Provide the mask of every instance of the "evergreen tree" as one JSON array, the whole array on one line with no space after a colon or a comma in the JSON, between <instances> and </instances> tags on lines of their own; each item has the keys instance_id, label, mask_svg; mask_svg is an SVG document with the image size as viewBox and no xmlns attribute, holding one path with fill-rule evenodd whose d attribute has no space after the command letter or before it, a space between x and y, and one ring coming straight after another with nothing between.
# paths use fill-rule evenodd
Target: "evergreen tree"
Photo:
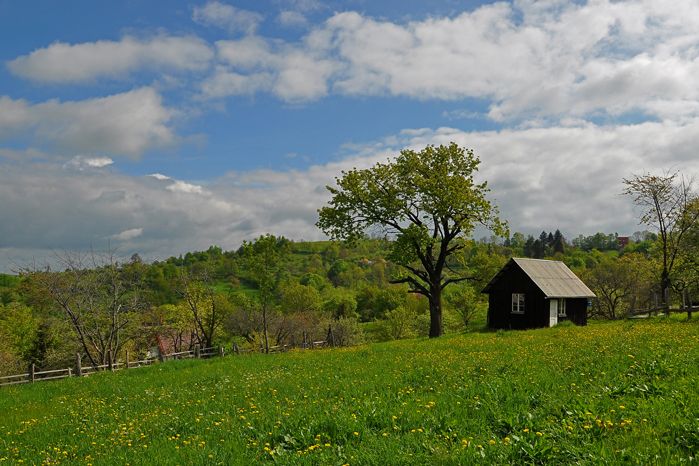
<instances>
[{"instance_id":1,"label":"evergreen tree","mask_svg":"<svg viewBox=\"0 0 699 466\"><path fill-rule=\"evenodd\" d=\"M523 247L523 251L525 256L530 258L534 256L534 246L535 240L533 236L529 235Z\"/></svg>"},{"instance_id":2,"label":"evergreen tree","mask_svg":"<svg viewBox=\"0 0 699 466\"><path fill-rule=\"evenodd\" d=\"M539 239L538 239L534 241L532 249L533 255L533 257L537 259L541 259L545 257L545 246L543 242Z\"/></svg>"},{"instance_id":3,"label":"evergreen tree","mask_svg":"<svg viewBox=\"0 0 699 466\"><path fill-rule=\"evenodd\" d=\"M565 253L565 249L564 238L562 234L559 229L557 229L554 235L553 245L552 246L554 250L554 253L560 252L561 254Z\"/></svg>"}]
</instances>

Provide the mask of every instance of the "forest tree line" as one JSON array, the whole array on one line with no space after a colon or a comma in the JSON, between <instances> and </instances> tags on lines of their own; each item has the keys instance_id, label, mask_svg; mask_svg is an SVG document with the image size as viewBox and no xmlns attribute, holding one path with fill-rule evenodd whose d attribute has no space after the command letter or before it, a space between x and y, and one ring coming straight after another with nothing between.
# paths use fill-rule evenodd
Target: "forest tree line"
<instances>
[{"instance_id":1,"label":"forest tree line","mask_svg":"<svg viewBox=\"0 0 699 466\"><path fill-rule=\"evenodd\" d=\"M339 343L351 345L370 340L389 340L427 335L429 327L428 304L423 296L407 292L407 286L390 283L398 267L386 259L390 239L366 237L353 249L341 243L292 241L267 235L228 252L217 246L161 260L146 261L137 254L121 258L115 250L80 252L60 251L53 259L60 264L58 271L48 268L23 269L16 275L0 275L0 370L4 373L15 372L31 362L44 369L68 366L78 351L91 363L104 364L108 350L120 357L126 348L139 354L156 343L153 337L158 334L168 353L190 349L196 344L207 346L232 343L259 348L267 328L269 346L302 340L303 331L322 339L331 323ZM623 316L633 295L645 299L658 290L658 236L643 231L634 234L629 245L619 249L617 235L599 233L569 241L558 230L527 236L517 232L505 239L495 237L470 240L458 254L451 257L449 267L472 278L445 292L445 330L452 333L483 324L488 298L479 292L511 256L562 260L598 295L590 312L590 318L614 319ZM251 253L254 245L266 240L276 256L268 270L253 272L260 258ZM687 266L676 269L684 286L697 281L687 260Z\"/></svg>"}]
</instances>

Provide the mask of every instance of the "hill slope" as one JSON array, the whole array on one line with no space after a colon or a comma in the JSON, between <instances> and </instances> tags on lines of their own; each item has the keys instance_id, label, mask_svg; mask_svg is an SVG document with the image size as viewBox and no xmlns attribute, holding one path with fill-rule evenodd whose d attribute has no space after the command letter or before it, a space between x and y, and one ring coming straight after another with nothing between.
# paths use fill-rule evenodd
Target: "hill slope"
<instances>
[{"instance_id":1,"label":"hill slope","mask_svg":"<svg viewBox=\"0 0 699 466\"><path fill-rule=\"evenodd\" d=\"M674 464L699 454L699 325L694 322L658 318L645 321L605 323L582 328L568 326L525 332L470 333L431 340L410 340L357 347L270 355L235 356L209 360L172 362L144 368L0 390L0 461L35 464L285 464L561 464L620 464L635 463Z\"/></svg>"}]
</instances>

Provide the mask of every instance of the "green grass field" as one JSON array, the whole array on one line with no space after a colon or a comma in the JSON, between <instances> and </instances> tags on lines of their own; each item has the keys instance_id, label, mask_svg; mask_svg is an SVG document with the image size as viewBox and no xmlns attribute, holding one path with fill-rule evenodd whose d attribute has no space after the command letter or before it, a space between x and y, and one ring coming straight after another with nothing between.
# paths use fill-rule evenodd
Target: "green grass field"
<instances>
[{"instance_id":1,"label":"green grass field","mask_svg":"<svg viewBox=\"0 0 699 466\"><path fill-rule=\"evenodd\" d=\"M174 465L259 464L327 465L526 464L680 464L694 462L699 449L699 324L678 319L652 319L516 332L474 332L431 340L421 339L348 348L269 355L230 356L222 359L174 362L120 372L0 389L0 464Z\"/></svg>"}]
</instances>

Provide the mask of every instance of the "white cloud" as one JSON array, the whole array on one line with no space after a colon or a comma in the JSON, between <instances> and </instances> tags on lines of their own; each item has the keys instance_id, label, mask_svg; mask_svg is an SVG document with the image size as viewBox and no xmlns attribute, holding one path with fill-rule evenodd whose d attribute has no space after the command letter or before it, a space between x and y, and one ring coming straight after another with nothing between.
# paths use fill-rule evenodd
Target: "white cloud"
<instances>
[{"instance_id":1,"label":"white cloud","mask_svg":"<svg viewBox=\"0 0 699 466\"><path fill-rule=\"evenodd\" d=\"M288 27L300 27L305 26L308 22L305 16L301 13L297 11L281 11L277 18L277 22L283 26Z\"/></svg>"},{"instance_id":2,"label":"white cloud","mask_svg":"<svg viewBox=\"0 0 699 466\"><path fill-rule=\"evenodd\" d=\"M76 156L63 166L66 168L70 168L82 171L86 169L95 168L102 168L111 164L113 164L113 160L108 157L87 157L79 155L80 156Z\"/></svg>"},{"instance_id":3,"label":"white cloud","mask_svg":"<svg viewBox=\"0 0 699 466\"><path fill-rule=\"evenodd\" d=\"M686 173L699 172L695 149L699 144L699 118L686 122L649 122L638 125L603 127L580 121L564 126L467 133L450 127L409 129L385 140L356 147L352 156L302 171L256 170L230 173L207 183L207 188L160 174L139 177L99 170L71 171L53 163L11 164L0 172L0 198L14 200L0 204L0 218L22 218L21 222L0 222L0 236L5 247L16 251L53 247L78 248L120 234L129 246L152 257L163 258L216 244L226 249L236 249L242 241L268 232L290 238L316 240L324 236L315 226L318 211L330 198L327 188L343 170L367 167L396 155L401 148L423 149L427 144L447 144L452 141L473 149L482 161L477 179L489 181L490 197L500 208L502 218L508 220L513 230L531 234L558 228L567 236L617 232L623 235L639 230L630 198L617 195L623 190L621 179L635 173L657 173L672 166Z\"/></svg>"},{"instance_id":4,"label":"white cloud","mask_svg":"<svg viewBox=\"0 0 699 466\"><path fill-rule=\"evenodd\" d=\"M13 100L6 96L0 97L0 138L4 135L6 139L16 139L26 133L34 140L43 141L60 150L82 153L103 153L136 157L147 150L172 145L178 141L168 124L179 112L163 106L162 97L151 88L144 87L132 91L101 98L97 98L76 102L61 102L56 99L37 104L31 104L22 99Z\"/></svg>"},{"instance_id":5,"label":"white cloud","mask_svg":"<svg viewBox=\"0 0 699 466\"><path fill-rule=\"evenodd\" d=\"M172 181L172 183L168 184L166 188L171 191L177 191L187 193L198 193L200 194L204 192L202 186L187 183L181 180L176 180L170 177L158 173L147 176L155 178L162 181Z\"/></svg>"},{"instance_id":6,"label":"white cloud","mask_svg":"<svg viewBox=\"0 0 699 466\"><path fill-rule=\"evenodd\" d=\"M205 25L211 25L226 29L231 32L242 31L248 34L254 33L260 23L265 18L260 14L255 12L239 9L229 5L216 1L210 1L202 7L194 7L192 19L196 22Z\"/></svg>"},{"instance_id":7,"label":"white cloud","mask_svg":"<svg viewBox=\"0 0 699 466\"><path fill-rule=\"evenodd\" d=\"M275 94L283 100L290 102L301 102L318 99L328 94L328 80L338 69L339 64L331 60L323 59L321 53L295 46L266 40L256 36L234 41L216 41L217 55L222 64L217 67L215 75L201 84L204 96L211 98L242 94L251 94L258 91L267 91Z\"/></svg>"},{"instance_id":8,"label":"white cloud","mask_svg":"<svg viewBox=\"0 0 699 466\"><path fill-rule=\"evenodd\" d=\"M124 78L141 69L153 69L163 71L203 71L209 66L214 53L204 40L193 36L175 37L164 35L141 39L126 35L119 41L101 41L71 45L66 43L56 42L45 48L37 49L28 55L19 57L7 63L9 70L17 76L38 81L61 83L90 81L99 78Z\"/></svg>"},{"instance_id":9,"label":"white cloud","mask_svg":"<svg viewBox=\"0 0 699 466\"><path fill-rule=\"evenodd\" d=\"M520 0L513 3L497 2L451 17L434 17L402 24L371 18L356 12L336 13L295 44L253 36L236 41L221 41L216 44L220 64L215 73L203 86L204 95L211 97L259 92L271 92L283 100L296 102L319 99L332 92L352 96L405 96L417 99L457 100L472 97L491 101L488 117L500 121L519 117L572 115L582 117L601 111L613 116L633 112L676 118L698 115L696 107L686 103L699 101L699 85L694 77L699 71L699 5L692 2L680 2L669 9L652 0L600 1L579 4L573 2Z\"/></svg>"},{"instance_id":10,"label":"white cloud","mask_svg":"<svg viewBox=\"0 0 699 466\"><path fill-rule=\"evenodd\" d=\"M123 241L127 241L133 239L142 235L143 233L143 228L133 229L127 230L115 235L113 235L109 238L120 240Z\"/></svg>"}]
</instances>

